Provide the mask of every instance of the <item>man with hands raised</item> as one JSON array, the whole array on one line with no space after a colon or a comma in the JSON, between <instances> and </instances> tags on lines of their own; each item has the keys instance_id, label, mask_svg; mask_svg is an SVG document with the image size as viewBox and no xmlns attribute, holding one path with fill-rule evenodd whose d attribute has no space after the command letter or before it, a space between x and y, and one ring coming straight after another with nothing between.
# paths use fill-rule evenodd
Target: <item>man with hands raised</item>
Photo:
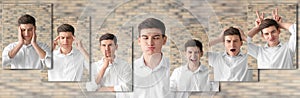
<instances>
[{"instance_id":1,"label":"man with hands raised","mask_svg":"<svg viewBox=\"0 0 300 98\"><path fill-rule=\"evenodd\" d=\"M88 69L88 64L89 58L88 54L84 48L83 47L81 41L76 39L74 35L75 31L74 27L68 24L63 24L57 28L58 35L55 39L53 43L53 49L52 47L53 55L53 68L52 70L48 70L48 81L81 81L82 76L84 68ZM45 65L50 65L52 61L47 60ZM73 48L72 44L75 41L76 48ZM57 49L55 49L57 45L61 46ZM50 66L46 66L50 68L52 67Z\"/></svg>"},{"instance_id":2,"label":"man with hands raised","mask_svg":"<svg viewBox=\"0 0 300 98\"><path fill-rule=\"evenodd\" d=\"M218 53L214 52L208 52L208 59L209 65L213 67L214 71L214 81L249 81L250 79L247 74L248 67L247 62L248 55L247 54L243 54L240 49L243 44L243 42L241 42L246 40L246 37L242 31L238 28L234 27L230 27L221 33L218 38L215 39L209 42L209 46L215 45L215 44L223 42L225 48L225 52Z\"/></svg>"},{"instance_id":3,"label":"man with hands raised","mask_svg":"<svg viewBox=\"0 0 300 98\"><path fill-rule=\"evenodd\" d=\"M278 14L278 9L274 9L272 15L273 13L273 19L264 19L264 14L259 15L259 11L256 11L257 18L255 22L256 26L249 31L247 40L248 44L248 53L252 56L257 59L258 69L290 69L294 68L293 65L293 58L296 52L296 24L286 23L282 23L282 19ZM260 30L261 31L261 35L263 39L267 42L263 47L259 46L253 44L252 41L253 36L257 34ZM281 29L285 29L290 31L291 35L288 42L282 42L279 40L281 31L279 30Z\"/></svg>"},{"instance_id":4,"label":"man with hands raised","mask_svg":"<svg viewBox=\"0 0 300 98\"><path fill-rule=\"evenodd\" d=\"M10 44L4 48L2 55L2 66L5 67L11 64L10 68L13 69L41 69L42 67L42 62L46 59L47 59L51 60L50 49L46 44L42 43L36 41L37 37L36 32L35 18L30 15L26 14L25 14L18 19L18 26L19 24L18 31L18 42L15 42Z\"/></svg>"}]
</instances>

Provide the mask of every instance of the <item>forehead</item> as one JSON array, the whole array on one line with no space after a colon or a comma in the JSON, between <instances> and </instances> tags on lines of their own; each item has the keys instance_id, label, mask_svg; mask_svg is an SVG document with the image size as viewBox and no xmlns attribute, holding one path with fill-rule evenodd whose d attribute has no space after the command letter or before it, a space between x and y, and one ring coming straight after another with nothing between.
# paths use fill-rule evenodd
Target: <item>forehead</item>
<instances>
[{"instance_id":1,"label":"forehead","mask_svg":"<svg viewBox=\"0 0 300 98\"><path fill-rule=\"evenodd\" d=\"M240 39L238 35L227 35L223 38L226 40L233 40Z\"/></svg>"},{"instance_id":2,"label":"forehead","mask_svg":"<svg viewBox=\"0 0 300 98\"><path fill-rule=\"evenodd\" d=\"M275 30L276 32L277 30L275 26L270 26L261 30L263 31L261 32L266 33L270 33L270 32Z\"/></svg>"},{"instance_id":3,"label":"forehead","mask_svg":"<svg viewBox=\"0 0 300 98\"><path fill-rule=\"evenodd\" d=\"M114 44L114 41L112 40L103 40L99 43L102 44Z\"/></svg>"},{"instance_id":4,"label":"forehead","mask_svg":"<svg viewBox=\"0 0 300 98\"><path fill-rule=\"evenodd\" d=\"M186 51L200 51L200 49L198 47L194 46L190 47L188 47L187 46Z\"/></svg>"},{"instance_id":5,"label":"forehead","mask_svg":"<svg viewBox=\"0 0 300 98\"><path fill-rule=\"evenodd\" d=\"M72 36L72 32L59 32L59 36L69 37Z\"/></svg>"},{"instance_id":6,"label":"forehead","mask_svg":"<svg viewBox=\"0 0 300 98\"><path fill-rule=\"evenodd\" d=\"M160 29L156 28L144 28L146 29L142 29L140 32L140 34L146 36L157 35L161 35L162 33Z\"/></svg>"},{"instance_id":7,"label":"forehead","mask_svg":"<svg viewBox=\"0 0 300 98\"><path fill-rule=\"evenodd\" d=\"M20 24L20 27L23 29L30 29L34 27L32 24Z\"/></svg>"}]
</instances>

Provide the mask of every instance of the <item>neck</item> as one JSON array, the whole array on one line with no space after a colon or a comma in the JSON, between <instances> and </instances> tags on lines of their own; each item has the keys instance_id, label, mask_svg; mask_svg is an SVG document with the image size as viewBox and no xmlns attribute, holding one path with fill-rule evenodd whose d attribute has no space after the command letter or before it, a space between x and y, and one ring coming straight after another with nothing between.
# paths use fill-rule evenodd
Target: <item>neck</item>
<instances>
[{"instance_id":1,"label":"neck","mask_svg":"<svg viewBox=\"0 0 300 98\"><path fill-rule=\"evenodd\" d=\"M32 42L24 40L24 44L27 45L28 45Z\"/></svg>"},{"instance_id":2,"label":"neck","mask_svg":"<svg viewBox=\"0 0 300 98\"><path fill-rule=\"evenodd\" d=\"M276 43L272 44L268 43L268 46L271 47L277 46L280 42L278 40Z\"/></svg>"},{"instance_id":3,"label":"neck","mask_svg":"<svg viewBox=\"0 0 300 98\"><path fill-rule=\"evenodd\" d=\"M62 47L61 46L60 51L62 54L67 54L71 52L72 48L73 47L68 48L64 48Z\"/></svg>"},{"instance_id":4,"label":"neck","mask_svg":"<svg viewBox=\"0 0 300 98\"><path fill-rule=\"evenodd\" d=\"M153 69L158 66L162 58L162 53L159 53L150 55L143 54L144 61L146 66L147 66L152 69Z\"/></svg>"},{"instance_id":5,"label":"neck","mask_svg":"<svg viewBox=\"0 0 300 98\"><path fill-rule=\"evenodd\" d=\"M200 62L196 64L190 63L188 65L188 69L193 72L197 70L199 67L201 63L202 62Z\"/></svg>"}]
</instances>

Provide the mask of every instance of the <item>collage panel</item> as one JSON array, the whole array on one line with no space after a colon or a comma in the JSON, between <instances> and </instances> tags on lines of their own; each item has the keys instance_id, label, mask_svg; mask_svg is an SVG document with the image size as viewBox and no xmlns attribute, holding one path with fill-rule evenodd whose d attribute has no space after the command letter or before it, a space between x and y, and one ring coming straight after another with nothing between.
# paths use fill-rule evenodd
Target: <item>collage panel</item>
<instances>
[{"instance_id":1,"label":"collage panel","mask_svg":"<svg viewBox=\"0 0 300 98\"><path fill-rule=\"evenodd\" d=\"M255 69L297 69L298 67L296 58L297 56L296 51L298 48L296 47L297 41L297 29L296 31L297 23L297 4L289 3L284 4L249 4L247 8L247 24L250 25L246 28L249 30L253 29L256 25L255 22L258 18L263 16L264 20L263 24L269 23L270 27L278 24L279 27L274 34L269 34L273 36L268 36L266 31L268 27L261 26L262 29L259 29L255 35L251 38L247 39L249 43L248 44L252 47L247 47L251 50L248 51L249 56L248 60L248 64L252 66L256 66ZM274 21L274 14L277 14L277 18L281 21L276 24L271 24L272 21ZM289 25L284 28L282 24ZM273 46L272 43L276 43ZM255 12L258 11L258 13Z\"/></svg>"},{"instance_id":2,"label":"collage panel","mask_svg":"<svg viewBox=\"0 0 300 98\"><path fill-rule=\"evenodd\" d=\"M92 56L91 73L91 81L87 82L83 84L84 90L88 94L94 95L105 92L115 92L113 93L108 93L107 97L108 96L112 96L110 97L117 96L115 97L121 96L125 96L125 92L132 92L133 90L132 84L133 84L132 75L133 77L132 70L133 72L132 65L132 51L133 53L132 40L133 28L129 26L125 27L117 27L107 26L109 27L103 26L105 27L97 28L96 32L92 34L92 50L91 58Z\"/></svg>"},{"instance_id":3,"label":"collage panel","mask_svg":"<svg viewBox=\"0 0 300 98\"><path fill-rule=\"evenodd\" d=\"M52 37L53 43L52 41L53 46L51 47L53 58L52 56L52 60L47 60L46 63L51 64L52 62L53 67L47 66L47 68L46 69L42 71L42 81L49 82L76 82L80 81L84 82L86 81L90 81L90 60L89 62L91 51L90 53L91 47L91 18L89 17L54 17L53 31Z\"/></svg>"},{"instance_id":4,"label":"collage panel","mask_svg":"<svg viewBox=\"0 0 300 98\"><path fill-rule=\"evenodd\" d=\"M2 27L2 57L1 55L2 61L2 69L41 69L45 66L44 59L51 59L50 47L51 43L51 36L50 38L52 32L51 28L52 20L51 22L52 16L52 4L44 4L2 4L2 25L6 25Z\"/></svg>"},{"instance_id":5,"label":"collage panel","mask_svg":"<svg viewBox=\"0 0 300 98\"><path fill-rule=\"evenodd\" d=\"M250 69L255 69L255 66L251 66L247 63L249 55L247 54L248 48L246 40L247 28L246 30L247 25L245 22L246 16L226 16L228 17L222 16L224 17L221 16L217 17L209 17L209 28L208 32L209 40L209 44L210 48L208 54L207 53L208 61L209 65L212 67L214 75L213 81L232 82L258 82L258 71Z\"/></svg>"}]
</instances>

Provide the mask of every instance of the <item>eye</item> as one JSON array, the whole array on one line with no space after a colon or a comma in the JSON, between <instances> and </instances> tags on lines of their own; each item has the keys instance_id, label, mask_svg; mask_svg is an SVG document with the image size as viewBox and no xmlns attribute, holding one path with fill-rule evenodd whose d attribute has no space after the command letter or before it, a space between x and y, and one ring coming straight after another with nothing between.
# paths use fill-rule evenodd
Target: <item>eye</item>
<instances>
[{"instance_id":1,"label":"eye","mask_svg":"<svg viewBox=\"0 0 300 98\"><path fill-rule=\"evenodd\" d=\"M156 36L152 39L160 39L160 36Z\"/></svg>"},{"instance_id":2,"label":"eye","mask_svg":"<svg viewBox=\"0 0 300 98\"><path fill-rule=\"evenodd\" d=\"M149 38L147 37L142 37L142 39L147 40Z\"/></svg>"}]
</instances>

